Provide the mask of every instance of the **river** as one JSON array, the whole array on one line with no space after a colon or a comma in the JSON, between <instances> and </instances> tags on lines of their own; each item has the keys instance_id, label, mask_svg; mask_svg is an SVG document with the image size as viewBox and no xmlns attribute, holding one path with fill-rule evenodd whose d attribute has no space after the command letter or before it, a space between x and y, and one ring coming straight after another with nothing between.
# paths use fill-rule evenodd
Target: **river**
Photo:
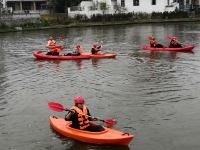
<instances>
[{"instance_id":1,"label":"river","mask_svg":"<svg viewBox=\"0 0 200 150\"><path fill-rule=\"evenodd\" d=\"M1 150L47 150L114 150L186 150L190 149L194 150L198 150L200 146L199 140L200 138L200 91L200 53L199 49L200 31L200 23L170 23L166 24L158 23L156 24L148 24L96 27L88 27L59 29L5 33L0 34L0 126L0 140ZM58 102L70 109L73 105L73 98L81 94L85 99L91 113L95 116L105 119L112 118L118 120L113 129L134 134L135 138L127 147L121 146L96 145L79 142L69 138L63 137L53 131L50 126L48 118L51 114L60 117L64 117L65 112L54 112L49 109L47 105L50 101ZM67 49L73 48L77 42L83 47L85 52L90 52L91 46L95 41L103 41L103 52L110 53L118 53L116 59L94 59L74 61L47 61L37 60L31 55L37 50L43 50L50 35L55 36L57 43L61 42L59 37L64 37L64 41L66 45ZM154 35L158 41L165 45L170 42L166 39L166 35L177 36L178 40L186 44L197 44L192 53L174 52L153 52L141 50L145 44L148 44L147 36Z\"/></svg>"}]
</instances>

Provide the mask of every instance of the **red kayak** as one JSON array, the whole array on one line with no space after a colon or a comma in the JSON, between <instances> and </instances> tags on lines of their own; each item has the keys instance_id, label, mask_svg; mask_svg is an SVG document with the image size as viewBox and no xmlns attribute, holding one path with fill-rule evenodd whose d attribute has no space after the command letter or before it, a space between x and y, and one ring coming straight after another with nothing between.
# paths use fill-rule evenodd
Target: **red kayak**
<instances>
[{"instance_id":1,"label":"red kayak","mask_svg":"<svg viewBox=\"0 0 200 150\"><path fill-rule=\"evenodd\" d=\"M57 56L49 55L44 54L42 51L38 51L34 53L33 52L33 56L37 58L38 59L46 59L61 60L67 60L82 59L89 59L92 57L89 55L85 54L77 56L67 56L61 55Z\"/></svg>"},{"instance_id":2,"label":"red kayak","mask_svg":"<svg viewBox=\"0 0 200 150\"><path fill-rule=\"evenodd\" d=\"M145 50L158 51L192 51L192 49L196 46L187 46L180 48L171 48L167 47L161 48L155 48L148 46L144 46L143 49Z\"/></svg>"},{"instance_id":3,"label":"red kayak","mask_svg":"<svg viewBox=\"0 0 200 150\"><path fill-rule=\"evenodd\" d=\"M90 55L92 59L93 58L114 58L118 55L116 54L105 54L107 53L101 54L97 54L85 53L85 55Z\"/></svg>"},{"instance_id":4,"label":"red kayak","mask_svg":"<svg viewBox=\"0 0 200 150\"><path fill-rule=\"evenodd\" d=\"M116 130L104 127L105 130L100 132L92 132L75 129L70 127L71 123L70 121L66 121L62 118L59 118L50 116L49 121L50 119L50 123L53 129L59 133L64 136L70 137L79 141L85 142L88 143L98 144L115 145L127 145L131 142L134 137L133 135L129 135L128 133L124 133Z\"/></svg>"}]
</instances>

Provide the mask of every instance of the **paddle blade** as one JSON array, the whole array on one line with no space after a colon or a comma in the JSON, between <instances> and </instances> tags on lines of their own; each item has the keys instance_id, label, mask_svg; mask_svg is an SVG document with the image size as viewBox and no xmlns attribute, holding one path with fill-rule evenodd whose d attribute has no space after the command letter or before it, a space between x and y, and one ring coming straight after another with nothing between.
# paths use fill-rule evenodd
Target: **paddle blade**
<instances>
[{"instance_id":1,"label":"paddle blade","mask_svg":"<svg viewBox=\"0 0 200 150\"><path fill-rule=\"evenodd\" d=\"M171 37L171 36L167 35L166 38L167 39L169 39L170 41Z\"/></svg>"},{"instance_id":2,"label":"paddle blade","mask_svg":"<svg viewBox=\"0 0 200 150\"><path fill-rule=\"evenodd\" d=\"M112 127L118 122L116 120L112 119L107 119L109 120L105 120L104 123L106 123L107 127Z\"/></svg>"},{"instance_id":3,"label":"paddle blade","mask_svg":"<svg viewBox=\"0 0 200 150\"><path fill-rule=\"evenodd\" d=\"M49 102L48 105L50 109L57 112L61 112L65 110L64 106L58 103L53 102Z\"/></svg>"}]
</instances>

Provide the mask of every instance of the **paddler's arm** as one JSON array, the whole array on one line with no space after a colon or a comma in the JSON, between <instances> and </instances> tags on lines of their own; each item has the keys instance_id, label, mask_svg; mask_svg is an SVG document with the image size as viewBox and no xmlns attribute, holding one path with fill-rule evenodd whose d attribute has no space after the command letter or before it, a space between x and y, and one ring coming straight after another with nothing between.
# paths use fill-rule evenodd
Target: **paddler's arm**
<instances>
[{"instance_id":1,"label":"paddler's arm","mask_svg":"<svg viewBox=\"0 0 200 150\"><path fill-rule=\"evenodd\" d=\"M73 111L69 111L65 116L65 120L67 121L71 121L71 116L74 115L75 111L71 110Z\"/></svg>"},{"instance_id":2,"label":"paddler's arm","mask_svg":"<svg viewBox=\"0 0 200 150\"><path fill-rule=\"evenodd\" d=\"M98 121L100 119L98 117L94 118L96 117L89 117L89 120L92 121ZM89 110L88 108L88 115L91 116Z\"/></svg>"}]
</instances>

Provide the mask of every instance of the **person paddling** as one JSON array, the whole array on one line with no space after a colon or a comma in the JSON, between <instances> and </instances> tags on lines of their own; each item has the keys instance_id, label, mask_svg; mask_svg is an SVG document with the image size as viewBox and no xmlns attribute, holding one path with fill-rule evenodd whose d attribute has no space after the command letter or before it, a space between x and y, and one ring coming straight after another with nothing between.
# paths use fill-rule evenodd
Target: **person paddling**
<instances>
[{"instance_id":1,"label":"person paddling","mask_svg":"<svg viewBox=\"0 0 200 150\"><path fill-rule=\"evenodd\" d=\"M153 36L149 36L148 38L150 43L150 47L159 48L163 48L164 46L163 45L158 43Z\"/></svg>"},{"instance_id":2,"label":"person paddling","mask_svg":"<svg viewBox=\"0 0 200 150\"><path fill-rule=\"evenodd\" d=\"M73 99L73 100L75 104L71 109L72 110L65 115L65 120L68 121L72 121L72 123L71 127L74 128L82 130L84 130L92 132L98 132L106 130L100 125L91 125L90 121L97 121L100 119L96 118L87 117L91 115L90 114L89 110L85 105L85 101L83 97L81 96L79 96Z\"/></svg>"},{"instance_id":3,"label":"person paddling","mask_svg":"<svg viewBox=\"0 0 200 150\"><path fill-rule=\"evenodd\" d=\"M75 47L73 52L71 53L64 54L64 56L78 56L82 55L83 51L83 48L80 47L80 44L77 44L76 47Z\"/></svg>"},{"instance_id":4,"label":"person paddling","mask_svg":"<svg viewBox=\"0 0 200 150\"><path fill-rule=\"evenodd\" d=\"M80 54L81 56L83 52L83 48L80 47L80 44L77 44L75 48L74 54L79 56Z\"/></svg>"},{"instance_id":5,"label":"person paddling","mask_svg":"<svg viewBox=\"0 0 200 150\"><path fill-rule=\"evenodd\" d=\"M92 47L91 52L93 54L98 54L99 52L100 50L101 52L101 47L103 46L99 45L101 46L97 46L97 44L95 42Z\"/></svg>"},{"instance_id":6,"label":"person paddling","mask_svg":"<svg viewBox=\"0 0 200 150\"><path fill-rule=\"evenodd\" d=\"M182 46L178 41L176 37L172 37L169 45L170 48L181 48Z\"/></svg>"},{"instance_id":7,"label":"person paddling","mask_svg":"<svg viewBox=\"0 0 200 150\"><path fill-rule=\"evenodd\" d=\"M53 55L58 56L59 55L59 51L60 52L64 49L61 45L57 45L56 47L56 42L54 38L52 37L50 37L48 42L46 46L48 49L49 47L49 49L46 55Z\"/></svg>"}]
</instances>

